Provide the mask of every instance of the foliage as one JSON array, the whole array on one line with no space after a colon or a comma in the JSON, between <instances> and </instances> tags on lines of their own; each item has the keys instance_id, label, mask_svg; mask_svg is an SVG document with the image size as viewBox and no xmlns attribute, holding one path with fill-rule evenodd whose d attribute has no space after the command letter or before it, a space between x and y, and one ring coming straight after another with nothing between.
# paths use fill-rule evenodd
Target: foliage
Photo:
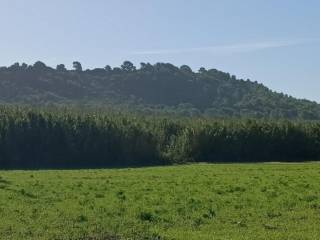
<instances>
[{"instance_id":1,"label":"foliage","mask_svg":"<svg viewBox=\"0 0 320 240\"><path fill-rule=\"evenodd\" d=\"M86 168L158 165L204 161L209 162L243 162L320 160L320 122L302 122L255 120L237 120L191 119L158 117L109 112L100 113L94 112L81 113L73 109L56 109L46 110L12 107L1 107L0 112L0 168Z\"/></svg>"},{"instance_id":2,"label":"foliage","mask_svg":"<svg viewBox=\"0 0 320 240\"><path fill-rule=\"evenodd\" d=\"M126 61L119 67L112 68L108 65L104 68L99 68L83 70L80 62L73 62L73 70L67 70L64 65L60 64L54 69L38 61L32 66L16 63L9 67L0 67L0 102L7 103L26 103L35 105L54 104L74 104L94 106L115 106L145 113L164 113L182 116L239 117L301 119L311 120L320 119L320 104L306 100L299 100L285 94L273 92L263 85L249 80L238 79L234 76L217 70L200 68L198 72L193 72L189 66L184 65L180 68L168 63L157 63L153 65L149 63L142 63L138 70L131 62Z\"/></svg>"}]
</instances>

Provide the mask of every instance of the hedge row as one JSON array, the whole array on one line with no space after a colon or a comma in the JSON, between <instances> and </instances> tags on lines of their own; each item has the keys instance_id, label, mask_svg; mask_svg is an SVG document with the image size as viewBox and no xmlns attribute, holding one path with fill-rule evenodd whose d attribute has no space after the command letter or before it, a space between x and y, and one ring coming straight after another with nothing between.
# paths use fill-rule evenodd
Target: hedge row
<instances>
[{"instance_id":1,"label":"hedge row","mask_svg":"<svg viewBox=\"0 0 320 240\"><path fill-rule=\"evenodd\" d=\"M320 160L320 122L300 122L278 121L244 120L173 119L159 117L146 117L114 113L81 113L70 110L39 110L24 108L0 107L0 168L5 169L52 168L87 168L159 165L202 161L207 162L248 162Z\"/></svg>"}]
</instances>

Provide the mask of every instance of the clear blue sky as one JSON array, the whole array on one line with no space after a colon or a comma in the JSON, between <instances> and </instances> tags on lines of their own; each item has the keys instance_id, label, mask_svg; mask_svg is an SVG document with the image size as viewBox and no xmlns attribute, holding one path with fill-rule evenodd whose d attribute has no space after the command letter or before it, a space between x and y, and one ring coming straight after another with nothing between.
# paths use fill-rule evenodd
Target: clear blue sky
<instances>
[{"instance_id":1,"label":"clear blue sky","mask_svg":"<svg viewBox=\"0 0 320 240\"><path fill-rule=\"evenodd\" d=\"M103 67L107 64L115 67L125 60L130 60L137 65L141 62L170 62L177 65L187 64L196 70L201 66L223 70L242 78L249 78L262 83L274 90L281 91L300 98L306 98L320 102L320 1L316 0L232 0L89 0L0 0L0 20L1 24L0 51L0 65L9 65L15 62L25 62L30 64L40 59L52 67L61 62L70 67L73 60L79 60L84 68Z\"/></svg>"}]
</instances>

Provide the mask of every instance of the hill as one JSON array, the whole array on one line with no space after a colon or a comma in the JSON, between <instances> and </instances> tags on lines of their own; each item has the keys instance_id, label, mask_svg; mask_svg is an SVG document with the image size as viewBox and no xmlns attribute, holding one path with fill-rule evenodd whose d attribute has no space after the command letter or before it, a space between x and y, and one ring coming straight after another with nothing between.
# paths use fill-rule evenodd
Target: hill
<instances>
[{"instance_id":1,"label":"hill","mask_svg":"<svg viewBox=\"0 0 320 240\"><path fill-rule=\"evenodd\" d=\"M104 68L83 70L80 62L74 62L74 70L67 70L63 64L58 65L55 69L47 66L41 62L37 62L33 65L22 64L16 63L9 67L0 67L0 103L7 103L42 104L62 104L85 105L97 107L106 107L115 106L145 113L159 112L187 116L233 117L280 118L314 120L320 119L320 105L312 101L297 99L282 93L274 92L262 84L248 80L238 79L234 76L224 72L213 69L200 68L198 72L194 72L191 68L185 65L178 67L168 63L157 63L153 65L143 62L138 70L131 62L126 61L119 67L112 68L108 65Z\"/></svg>"}]
</instances>

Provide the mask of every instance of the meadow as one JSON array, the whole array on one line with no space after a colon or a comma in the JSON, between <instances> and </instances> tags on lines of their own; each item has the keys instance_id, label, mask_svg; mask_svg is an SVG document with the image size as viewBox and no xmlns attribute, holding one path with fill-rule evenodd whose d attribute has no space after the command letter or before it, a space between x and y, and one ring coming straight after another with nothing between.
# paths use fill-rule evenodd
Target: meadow
<instances>
[{"instance_id":1,"label":"meadow","mask_svg":"<svg viewBox=\"0 0 320 240\"><path fill-rule=\"evenodd\" d=\"M40 240L72 240L168 239L187 240L199 239L207 240L281 239L299 240L306 239L320 239L320 163L274 163L260 164L197 164L163 167L131 168L100 170L55 170L33 171L0 171L0 239L7 240L33 239Z\"/></svg>"}]
</instances>

